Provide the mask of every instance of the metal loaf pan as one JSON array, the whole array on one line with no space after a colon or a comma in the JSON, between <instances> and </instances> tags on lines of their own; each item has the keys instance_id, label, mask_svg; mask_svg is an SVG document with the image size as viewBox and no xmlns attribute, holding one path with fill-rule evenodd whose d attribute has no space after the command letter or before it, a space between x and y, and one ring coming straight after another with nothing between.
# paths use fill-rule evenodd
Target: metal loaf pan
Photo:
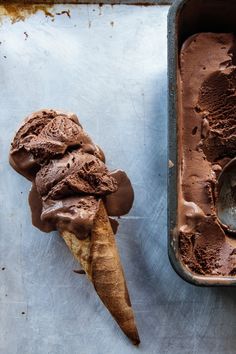
<instances>
[{"instance_id":1,"label":"metal loaf pan","mask_svg":"<svg viewBox=\"0 0 236 354\"><path fill-rule=\"evenodd\" d=\"M178 215L178 191L179 169L181 157L178 154L178 104L178 96L177 92L178 86L178 74L179 64L178 60L180 48L185 40L192 35L201 32L236 32L236 26L235 16L236 10L236 1L232 0L176 0L169 11L168 20L168 65L169 87L169 128L168 126L169 135L168 139L169 143L169 159L172 163L169 167L168 188L168 232L169 236L168 243L170 262L177 273L185 280L195 285L208 286L236 286L236 277L210 276L200 276L193 273L182 263L179 256L178 241L178 236L176 230Z\"/></svg>"}]
</instances>

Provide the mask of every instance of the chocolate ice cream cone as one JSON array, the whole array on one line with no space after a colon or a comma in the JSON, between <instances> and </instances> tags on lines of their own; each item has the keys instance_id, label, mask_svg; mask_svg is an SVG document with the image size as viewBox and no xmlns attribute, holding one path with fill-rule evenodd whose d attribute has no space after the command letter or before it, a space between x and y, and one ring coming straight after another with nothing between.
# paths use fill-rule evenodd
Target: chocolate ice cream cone
<instances>
[{"instance_id":1,"label":"chocolate ice cream cone","mask_svg":"<svg viewBox=\"0 0 236 354\"><path fill-rule=\"evenodd\" d=\"M75 258L80 262L88 277L93 284L98 295L124 332L136 345L140 342L135 322L134 317L113 231L108 216L119 216L127 214L133 205L134 194L131 182L125 172L120 170L109 171L105 163L105 157L102 151L92 140L83 128L75 114L59 112L55 110L42 110L32 114L25 120L13 139L10 154L10 163L15 170L32 181L32 188L29 199L32 213L32 223L45 233L58 229ZM102 200L106 200L106 208L102 201ZM118 226L114 224L114 229Z\"/></svg>"},{"instance_id":2,"label":"chocolate ice cream cone","mask_svg":"<svg viewBox=\"0 0 236 354\"><path fill-rule=\"evenodd\" d=\"M80 263L89 278L93 284L98 295L104 304L110 312L122 330L132 342L137 346L140 342L138 332L136 326L133 312L119 255L114 236L105 207L101 200L95 219L91 234L91 236L83 240L78 239L73 233L66 231L62 231L61 234L74 256Z\"/></svg>"}]
</instances>

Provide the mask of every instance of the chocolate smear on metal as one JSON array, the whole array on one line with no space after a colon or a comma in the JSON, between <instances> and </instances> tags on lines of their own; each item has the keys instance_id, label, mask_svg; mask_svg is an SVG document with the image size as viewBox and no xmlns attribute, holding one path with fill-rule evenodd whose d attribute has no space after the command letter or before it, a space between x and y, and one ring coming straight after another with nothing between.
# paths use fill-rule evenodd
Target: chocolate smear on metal
<instances>
[{"instance_id":1,"label":"chocolate smear on metal","mask_svg":"<svg viewBox=\"0 0 236 354\"><path fill-rule=\"evenodd\" d=\"M1 21L3 17L9 17L12 23L17 23L15 22L23 21L27 18L36 13L40 11L44 13L46 17L54 17L54 14L51 13L51 9L53 5L33 5L35 4L27 5L23 5L19 3L13 3L15 4L7 3L9 4L1 5L0 8L0 19Z\"/></svg>"}]
</instances>

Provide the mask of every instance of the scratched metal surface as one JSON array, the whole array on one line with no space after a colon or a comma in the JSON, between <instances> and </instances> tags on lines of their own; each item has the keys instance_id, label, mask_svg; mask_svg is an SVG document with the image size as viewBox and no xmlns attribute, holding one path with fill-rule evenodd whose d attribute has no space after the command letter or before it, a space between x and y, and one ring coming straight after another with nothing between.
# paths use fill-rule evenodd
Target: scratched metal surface
<instances>
[{"instance_id":1,"label":"scratched metal surface","mask_svg":"<svg viewBox=\"0 0 236 354\"><path fill-rule=\"evenodd\" d=\"M54 13L70 8L71 18L65 15L46 18L43 13L37 13L24 21L13 24L7 19L3 20L0 27L0 132L0 201L1 205L0 236L0 354L130 354L137 353L148 354L235 353L236 340L235 289L205 289L193 287L182 280L172 270L167 257L166 193L167 127L167 6L146 7L128 6L61 6L54 8ZM44 234L31 226L27 197L30 184L10 168L7 159L11 139L24 116L43 107L53 107L77 112L84 126L98 144L106 151L108 164L112 168L120 167L127 171L133 183L136 196L134 207L130 215L121 219L118 242L142 342L139 349L135 348L128 342L101 303L86 278L72 272L78 267L63 242L56 233Z\"/></svg>"}]
</instances>

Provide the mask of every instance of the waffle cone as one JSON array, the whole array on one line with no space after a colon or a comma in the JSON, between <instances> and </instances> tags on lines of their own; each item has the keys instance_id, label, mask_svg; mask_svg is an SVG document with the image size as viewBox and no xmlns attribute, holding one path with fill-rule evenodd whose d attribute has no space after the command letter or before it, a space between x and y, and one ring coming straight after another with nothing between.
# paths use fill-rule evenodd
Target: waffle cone
<instances>
[{"instance_id":1,"label":"waffle cone","mask_svg":"<svg viewBox=\"0 0 236 354\"><path fill-rule=\"evenodd\" d=\"M136 326L133 312L119 255L114 236L106 210L101 200L90 237L83 240L78 239L75 235L67 231L63 231L61 234L74 256L80 263L94 287L98 295L108 310L112 315L122 330L131 341L137 346L140 342L138 332Z\"/></svg>"}]
</instances>

